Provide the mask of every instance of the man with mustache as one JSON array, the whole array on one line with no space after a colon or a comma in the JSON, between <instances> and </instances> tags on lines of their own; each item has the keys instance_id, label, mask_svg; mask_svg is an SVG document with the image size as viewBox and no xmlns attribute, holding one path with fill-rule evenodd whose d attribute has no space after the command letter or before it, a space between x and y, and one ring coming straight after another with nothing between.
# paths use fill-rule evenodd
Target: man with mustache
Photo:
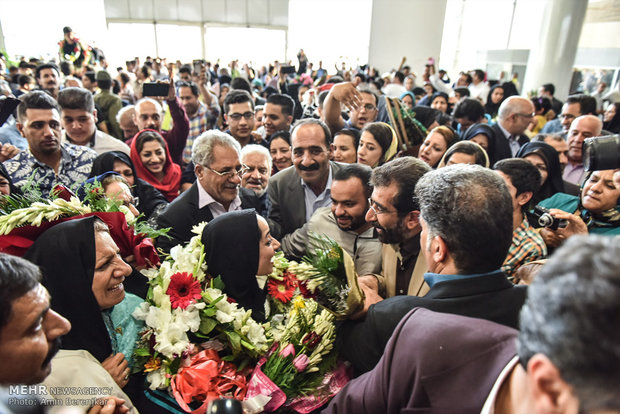
<instances>
[{"instance_id":1,"label":"man with mustache","mask_svg":"<svg viewBox=\"0 0 620 414\"><path fill-rule=\"evenodd\" d=\"M38 186L44 197L48 196L55 185L61 184L66 187L70 188L87 180L92 167L92 162L98 156L95 151L85 146L76 145L61 141L61 121L58 104L50 95L41 91L33 91L22 96L21 102L17 109L18 118L17 127L22 136L28 141L29 151L22 151L16 156L4 162L6 168L14 184L19 187L25 185L34 174L33 183Z\"/></svg>"},{"instance_id":2,"label":"man with mustache","mask_svg":"<svg viewBox=\"0 0 620 414\"><path fill-rule=\"evenodd\" d=\"M333 175L341 168L341 164L330 161L331 151L331 134L328 127L321 121L314 119L305 119L296 123L293 130L291 141L293 166L280 171L269 180L268 192L271 205L269 217L273 222L272 235L280 240L305 224L317 209L331 205L330 191Z\"/></svg>"},{"instance_id":3,"label":"man with mustache","mask_svg":"<svg viewBox=\"0 0 620 414\"><path fill-rule=\"evenodd\" d=\"M24 405L34 408L41 405L37 397L48 398L47 388L42 386L30 387L21 387L18 385L31 386L42 382L52 373L52 360L59 350L62 336L68 333L71 327L70 322L50 308L50 295L40 282L41 274L37 267L24 259L4 254L0 254L0 336L0 353L3 357L3 362L0 366L0 413L20 412ZM116 397L109 397L108 401L92 407L87 413L96 414L128 413L128 408L124 406L124 400ZM93 379L93 367L85 368L87 377ZM102 384L90 384L89 386Z\"/></svg>"},{"instance_id":4,"label":"man with mustache","mask_svg":"<svg viewBox=\"0 0 620 414\"><path fill-rule=\"evenodd\" d=\"M272 168L272 160L269 151L261 145L254 144L250 144L243 147L241 151L241 163L247 167L247 170L241 178L241 186L254 192L260 200L260 209L256 211L267 219L270 204L267 192L268 183Z\"/></svg>"},{"instance_id":5,"label":"man with mustache","mask_svg":"<svg viewBox=\"0 0 620 414\"><path fill-rule=\"evenodd\" d=\"M47 92L55 99L57 99L60 86L60 80L59 69L55 64L51 63L45 63L38 66L35 71L35 76L39 89Z\"/></svg>"},{"instance_id":6,"label":"man with mustache","mask_svg":"<svg viewBox=\"0 0 620 414\"><path fill-rule=\"evenodd\" d=\"M260 211L260 201L253 191L240 186L243 177L247 171L247 167L241 163L241 146L233 137L221 131L215 130L207 130L194 143L192 150L192 161L196 178L195 182L166 208L157 219L157 225L161 228L170 227L169 238L158 238L156 246L167 252L174 246L185 243L193 237L192 227L204 221L209 222L215 218L227 212L251 208Z\"/></svg>"},{"instance_id":7,"label":"man with mustache","mask_svg":"<svg viewBox=\"0 0 620 414\"><path fill-rule=\"evenodd\" d=\"M567 139L568 143L568 150L567 154L568 162L563 171L563 179L568 182L578 185L580 185L584 175L583 162L583 154L582 150L584 139L593 137L600 136L602 131L602 122L597 116L591 115L584 115L577 118L572 122L569 130Z\"/></svg>"},{"instance_id":8,"label":"man with mustache","mask_svg":"<svg viewBox=\"0 0 620 414\"><path fill-rule=\"evenodd\" d=\"M308 247L309 237L311 233L327 235L334 240L353 258L356 272L363 275L380 272L382 246L372 225L365 220L366 213L369 208L369 198L372 192L372 188L370 184L371 168L361 164L347 164L334 174L331 191L332 207L320 207L313 215L308 223L288 236L284 237L281 247L286 255L299 259L305 255Z\"/></svg>"},{"instance_id":9,"label":"man with mustache","mask_svg":"<svg viewBox=\"0 0 620 414\"><path fill-rule=\"evenodd\" d=\"M369 207L364 218L377 230L379 240L383 243L381 274L361 274L359 280L366 294L368 304L389 297L400 295L423 296L429 289L422 277L427 268L424 257L420 252L420 238L419 207L413 196L418 180L431 169L425 162L412 157L402 157L391 161L373 170L370 182L373 187Z\"/></svg>"}]
</instances>

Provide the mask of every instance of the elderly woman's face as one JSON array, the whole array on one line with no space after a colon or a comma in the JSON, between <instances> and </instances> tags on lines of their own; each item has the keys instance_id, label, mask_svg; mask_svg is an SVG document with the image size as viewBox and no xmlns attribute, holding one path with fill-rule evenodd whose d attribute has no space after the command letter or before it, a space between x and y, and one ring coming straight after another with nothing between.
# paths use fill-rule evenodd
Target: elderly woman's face
<instances>
[{"instance_id":1,"label":"elderly woman's face","mask_svg":"<svg viewBox=\"0 0 620 414\"><path fill-rule=\"evenodd\" d=\"M273 270L273 264L272 260L275 254L275 251L280 247L280 243L275 239L271 237L269 227L266 221L263 217L257 215L257 218L259 229L261 236L259 248L259 261L257 275L269 275Z\"/></svg>"},{"instance_id":2,"label":"elderly woman's face","mask_svg":"<svg viewBox=\"0 0 620 414\"><path fill-rule=\"evenodd\" d=\"M94 275L92 285L92 291L98 304L101 309L108 309L121 302L125 296L123 282L132 272L131 267L123 261L118 248L110 234L104 231L95 231L95 247L96 251Z\"/></svg>"},{"instance_id":3,"label":"elderly woman's face","mask_svg":"<svg viewBox=\"0 0 620 414\"><path fill-rule=\"evenodd\" d=\"M583 187L581 198L583 207L594 213L600 213L615 207L620 197L620 189L616 188L613 180L614 170L603 170L601 171L594 171Z\"/></svg>"}]
</instances>

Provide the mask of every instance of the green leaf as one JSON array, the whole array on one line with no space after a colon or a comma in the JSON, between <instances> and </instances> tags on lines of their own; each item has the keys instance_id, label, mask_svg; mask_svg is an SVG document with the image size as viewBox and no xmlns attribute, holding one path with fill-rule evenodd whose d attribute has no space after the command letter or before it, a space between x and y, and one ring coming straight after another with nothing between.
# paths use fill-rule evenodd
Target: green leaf
<instances>
[{"instance_id":1,"label":"green leaf","mask_svg":"<svg viewBox=\"0 0 620 414\"><path fill-rule=\"evenodd\" d=\"M200 323L199 332L206 335L210 333L217 325L218 323L215 319L209 318L202 318Z\"/></svg>"},{"instance_id":2,"label":"green leaf","mask_svg":"<svg viewBox=\"0 0 620 414\"><path fill-rule=\"evenodd\" d=\"M150 356L150 352L148 348L137 348L136 350L135 348L134 354L140 356Z\"/></svg>"},{"instance_id":3,"label":"green leaf","mask_svg":"<svg viewBox=\"0 0 620 414\"><path fill-rule=\"evenodd\" d=\"M220 290L223 291L225 290L225 284L222 279L221 276L215 277L217 278L212 279L212 287Z\"/></svg>"},{"instance_id":4,"label":"green leaf","mask_svg":"<svg viewBox=\"0 0 620 414\"><path fill-rule=\"evenodd\" d=\"M236 332L232 331L225 331L225 333L228 337L229 339L234 352L237 352L241 350L241 337Z\"/></svg>"},{"instance_id":5,"label":"green leaf","mask_svg":"<svg viewBox=\"0 0 620 414\"><path fill-rule=\"evenodd\" d=\"M235 359L233 355L229 355L222 357L221 360L228 362L233 362L234 360Z\"/></svg>"},{"instance_id":6,"label":"green leaf","mask_svg":"<svg viewBox=\"0 0 620 414\"><path fill-rule=\"evenodd\" d=\"M207 317L211 317L215 315L217 311L217 308L213 306L209 306L202 311L202 314Z\"/></svg>"}]
</instances>

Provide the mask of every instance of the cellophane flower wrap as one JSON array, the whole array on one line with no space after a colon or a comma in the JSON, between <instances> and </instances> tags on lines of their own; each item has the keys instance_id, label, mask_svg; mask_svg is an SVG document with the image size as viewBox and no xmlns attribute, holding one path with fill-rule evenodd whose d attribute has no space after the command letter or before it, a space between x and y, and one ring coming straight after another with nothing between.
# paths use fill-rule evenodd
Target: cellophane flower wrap
<instances>
[{"instance_id":1,"label":"cellophane flower wrap","mask_svg":"<svg viewBox=\"0 0 620 414\"><path fill-rule=\"evenodd\" d=\"M358 283L353 260L335 241L326 236L310 233L310 240L307 253L302 263L291 262L288 268L305 287L318 303L332 313L338 319L345 319L362 309L364 301L364 295Z\"/></svg>"},{"instance_id":2,"label":"cellophane flower wrap","mask_svg":"<svg viewBox=\"0 0 620 414\"><path fill-rule=\"evenodd\" d=\"M205 412L208 402L216 398L234 398L242 400L245 413L271 412L286 407L290 410L306 413L323 405L348 382L349 376L333 349L335 337L334 316L315 302L306 286L289 269L295 263L287 261L280 252L274 257L274 271L267 279L267 322L260 324L251 318L251 312L244 309L227 296L221 280L208 275L201 235L206 224L202 223L191 230L196 234L185 247L175 246L159 269L142 271L149 279L150 288L147 299L133 314L137 319L144 320L147 328L143 333L136 355L151 389L166 390L184 411L191 412Z\"/></svg>"}]
</instances>

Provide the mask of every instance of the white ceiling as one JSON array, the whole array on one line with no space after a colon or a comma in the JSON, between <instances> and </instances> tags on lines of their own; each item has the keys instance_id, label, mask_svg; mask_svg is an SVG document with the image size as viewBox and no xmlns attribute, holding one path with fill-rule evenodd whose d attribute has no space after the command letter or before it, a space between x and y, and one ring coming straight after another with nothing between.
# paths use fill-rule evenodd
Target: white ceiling
<instances>
[{"instance_id":1,"label":"white ceiling","mask_svg":"<svg viewBox=\"0 0 620 414\"><path fill-rule=\"evenodd\" d=\"M104 0L106 19L110 21L126 20L139 21L167 21L197 23L210 23L259 26L288 27L288 0Z\"/></svg>"}]
</instances>

